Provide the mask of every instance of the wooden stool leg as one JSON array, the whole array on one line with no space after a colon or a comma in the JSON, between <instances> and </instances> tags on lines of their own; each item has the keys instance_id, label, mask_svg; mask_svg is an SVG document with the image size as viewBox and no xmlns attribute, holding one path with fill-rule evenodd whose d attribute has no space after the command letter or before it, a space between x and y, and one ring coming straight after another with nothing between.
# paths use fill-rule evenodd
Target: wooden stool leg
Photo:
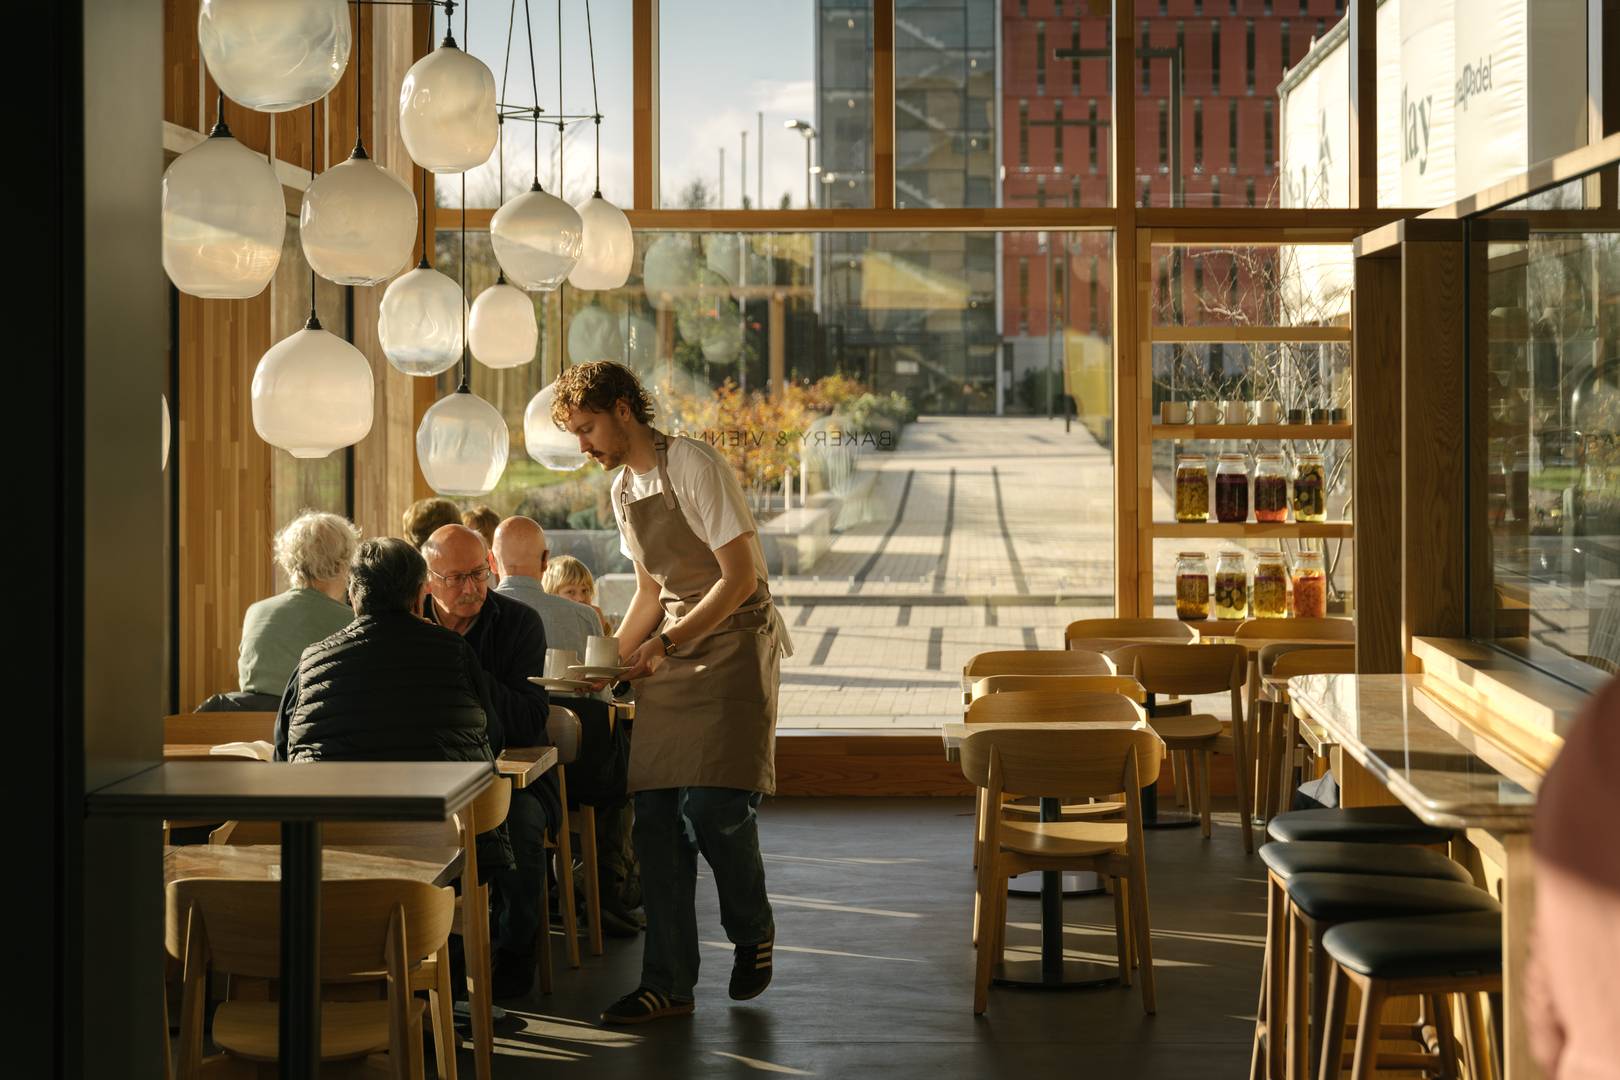
<instances>
[{"instance_id":1,"label":"wooden stool leg","mask_svg":"<svg viewBox=\"0 0 1620 1080\"><path fill-rule=\"evenodd\" d=\"M1461 995L1464 1007L1465 1034L1468 1074L1471 1080L1492 1080L1493 1072L1490 1066L1490 1054L1483 1011L1479 993L1469 992Z\"/></svg>"},{"instance_id":2,"label":"wooden stool leg","mask_svg":"<svg viewBox=\"0 0 1620 1080\"><path fill-rule=\"evenodd\" d=\"M476 941L464 937L469 972L473 983L468 994L474 1043L476 1080L489 1080L492 1073L493 1040L492 1001L492 965L489 923L489 886L476 884L469 889L473 900L471 916L479 928Z\"/></svg>"},{"instance_id":3,"label":"wooden stool leg","mask_svg":"<svg viewBox=\"0 0 1620 1080\"><path fill-rule=\"evenodd\" d=\"M1271 932L1268 911L1267 943L1263 953L1261 979L1256 1010L1256 1016L1251 1053L1250 1080L1267 1080L1268 1055L1266 1047L1274 1032L1269 1023L1267 1002L1271 968L1273 960L1270 942ZM1270 905L1270 892L1268 888L1268 909Z\"/></svg>"},{"instance_id":4,"label":"wooden stool leg","mask_svg":"<svg viewBox=\"0 0 1620 1080\"><path fill-rule=\"evenodd\" d=\"M1351 982L1341 969L1334 965L1328 990L1318 1080L1338 1080L1341 1072Z\"/></svg>"},{"instance_id":5,"label":"wooden stool leg","mask_svg":"<svg viewBox=\"0 0 1620 1080\"><path fill-rule=\"evenodd\" d=\"M604 951L596 828L594 807L582 804L579 809L581 852L585 878L586 910L589 926L589 942L592 955L601 956Z\"/></svg>"},{"instance_id":6,"label":"wooden stool leg","mask_svg":"<svg viewBox=\"0 0 1620 1080\"><path fill-rule=\"evenodd\" d=\"M1120 985L1128 988L1131 984L1131 951L1129 943L1129 923L1126 913L1127 898L1122 879L1113 891L1116 926L1116 944Z\"/></svg>"},{"instance_id":7,"label":"wooden stool leg","mask_svg":"<svg viewBox=\"0 0 1620 1080\"><path fill-rule=\"evenodd\" d=\"M1360 983L1362 998L1357 1034L1352 1075L1352 1080L1375 1080L1379 1050L1382 1008L1385 996L1384 986L1373 980L1367 980Z\"/></svg>"},{"instance_id":8,"label":"wooden stool leg","mask_svg":"<svg viewBox=\"0 0 1620 1080\"><path fill-rule=\"evenodd\" d=\"M436 980L430 999L430 1010L433 1029L437 1072L441 1080L456 1080L456 1052L458 1041L454 1026L452 988L450 974L449 949L447 944L439 950L436 960Z\"/></svg>"},{"instance_id":9,"label":"wooden stool leg","mask_svg":"<svg viewBox=\"0 0 1620 1080\"><path fill-rule=\"evenodd\" d=\"M536 952L539 985L542 993L548 994L552 992L553 970L550 912L549 908L550 896L549 872L543 865L540 883L539 927L537 935ZM549 856L544 860L549 863Z\"/></svg>"},{"instance_id":10,"label":"wooden stool leg","mask_svg":"<svg viewBox=\"0 0 1620 1080\"><path fill-rule=\"evenodd\" d=\"M1313 924L1311 928L1309 965L1310 977L1309 993L1310 1013L1309 1045L1310 1051L1310 1062L1316 1062L1321 1050L1326 1010L1326 996L1333 963L1322 943L1322 936L1326 929L1319 924Z\"/></svg>"},{"instance_id":11,"label":"wooden stool leg","mask_svg":"<svg viewBox=\"0 0 1620 1080\"><path fill-rule=\"evenodd\" d=\"M1431 1011L1436 1032L1438 1057L1438 1074L1441 1080L1458 1080L1459 1075L1457 1070L1458 1050L1455 1034L1449 996L1444 994L1426 995Z\"/></svg>"},{"instance_id":12,"label":"wooden stool leg","mask_svg":"<svg viewBox=\"0 0 1620 1080\"><path fill-rule=\"evenodd\" d=\"M577 968L581 965L573 877L571 825L571 815L568 805L566 778L564 771L559 767L559 785L562 809L562 818L558 829L557 848L559 865L558 870L561 898L561 919L564 928L567 958L570 967Z\"/></svg>"},{"instance_id":13,"label":"wooden stool leg","mask_svg":"<svg viewBox=\"0 0 1620 1080\"><path fill-rule=\"evenodd\" d=\"M1287 977L1289 957L1290 926L1287 895L1280 881L1268 873L1268 925L1274 929L1268 947L1273 960L1268 970L1269 980L1267 991L1267 1017L1269 1072L1270 1080L1282 1080L1286 1071L1284 1054L1286 1049Z\"/></svg>"},{"instance_id":14,"label":"wooden stool leg","mask_svg":"<svg viewBox=\"0 0 1620 1080\"><path fill-rule=\"evenodd\" d=\"M1309 1073L1308 1057L1307 994L1307 947L1309 936L1302 919L1290 906L1288 918L1288 962L1286 1020L1286 1080L1307 1080Z\"/></svg>"},{"instance_id":15,"label":"wooden stool leg","mask_svg":"<svg viewBox=\"0 0 1620 1080\"><path fill-rule=\"evenodd\" d=\"M1208 839L1211 835L1211 804L1210 799L1212 755L1210 750L1206 749L1198 752L1198 783L1201 812L1201 830L1203 838Z\"/></svg>"}]
</instances>

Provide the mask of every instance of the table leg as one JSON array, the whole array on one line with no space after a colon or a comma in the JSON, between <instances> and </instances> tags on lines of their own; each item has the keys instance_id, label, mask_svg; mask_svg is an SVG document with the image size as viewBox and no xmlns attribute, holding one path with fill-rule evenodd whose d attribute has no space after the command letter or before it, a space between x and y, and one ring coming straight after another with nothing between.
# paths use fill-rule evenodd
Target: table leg
<instances>
[{"instance_id":1,"label":"table leg","mask_svg":"<svg viewBox=\"0 0 1620 1080\"><path fill-rule=\"evenodd\" d=\"M321 879L322 875L320 827L319 821L284 821L281 825L281 970L279 1020L279 1076L285 1080L311 1080L318 1075L320 1062L319 923Z\"/></svg>"}]
</instances>

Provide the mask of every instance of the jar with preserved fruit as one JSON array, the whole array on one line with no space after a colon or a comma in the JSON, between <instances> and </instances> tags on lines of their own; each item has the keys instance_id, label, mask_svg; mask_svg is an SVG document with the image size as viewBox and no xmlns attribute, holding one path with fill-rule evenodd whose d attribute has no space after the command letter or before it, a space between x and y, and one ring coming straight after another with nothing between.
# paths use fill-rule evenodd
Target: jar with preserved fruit
<instances>
[{"instance_id":1,"label":"jar with preserved fruit","mask_svg":"<svg viewBox=\"0 0 1620 1080\"><path fill-rule=\"evenodd\" d=\"M1246 460L1243 454L1220 454L1215 479L1215 504L1217 521L1224 523L1242 523L1248 521L1249 509L1249 480Z\"/></svg>"},{"instance_id":2,"label":"jar with preserved fruit","mask_svg":"<svg viewBox=\"0 0 1620 1080\"><path fill-rule=\"evenodd\" d=\"M1302 551L1296 556L1292 576L1294 617L1299 618L1322 618L1326 616L1326 580L1322 553L1318 551Z\"/></svg>"},{"instance_id":3,"label":"jar with preserved fruit","mask_svg":"<svg viewBox=\"0 0 1620 1080\"><path fill-rule=\"evenodd\" d=\"M1209 618L1210 585L1208 561L1205 552L1180 552L1176 566L1176 603L1177 617L1184 621L1201 621Z\"/></svg>"},{"instance_id":4,"label":"jar with preserved fruit","mask_svg":"<svg viewBox=\"0 0 1620 1080\"><path fill-rule=\"evenodd\" d=\"M1209 513L1209 486L1207 461L1202 455L1184 455L1177 458L1175 477L1175 509L1177 522L1207 522Z\"/></svg>"},{"instance_id":5,"label":"jar with preserved fruit","mask_svg":"<svg viewBox=\"0 0 1620 1080\"><path fill-rule=\"evenodd\" d=\"M1283 554L1279 550L1256 551L1256 565L1250 595L1251 615L1257 618L1285 618L1288 611L1288 569Z\"/></svg>"},{"instance_id":6,"label":"jar with preserved fruit","mask_svg":"<svg viewBox=\"0 0 1620 1080\"><path fill-rule=\"evenodd\" d=\"M1286 522L1289 501L1287 475L1281 453L1258 454L1253 486L1254 515L1257 522Z\"/></svg>"},{"instance_id":7,"label":"jar with preserved fruit","mask_svg":"<svg viewBox=\"0 0 1620 1080\"><path fill-rule=\"evenodd\" d=\"M1219 554L1216 561L1214 592L1214 617L1218 619L1244 619L1248 612L1248 579L1244 553L1240 551L1227 551Z\"/></svg>"},{"instance_id":8,"label":"jar with preserved fruit","mask_svg":"<svg viewBox=\"0 0 1620 1080\"><path fill-rule=\"evenodd\" d=\"M1322 455L1318 453L1300 453L1297 458L1293 497L1295 520L1299 522L1321 522L1326 520L1326 477Z\"/></svg>"}]
</instances>

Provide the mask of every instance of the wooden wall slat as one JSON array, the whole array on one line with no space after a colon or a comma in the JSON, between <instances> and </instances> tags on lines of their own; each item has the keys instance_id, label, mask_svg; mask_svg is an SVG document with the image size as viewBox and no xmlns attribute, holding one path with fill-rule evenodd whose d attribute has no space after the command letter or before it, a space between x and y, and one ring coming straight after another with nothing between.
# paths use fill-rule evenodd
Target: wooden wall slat
<instances>
[{"instance_id":1,"label":"wooden wall slat","mask_svg":"<svg viewBox=\"0 0 1620 1080\"><path fill-rule=\"evenodd\" d=\"M1401 266L1398 256L1365 256L1356 259L1353 299L1352 389L1353 431L1353 491L1356 533L1354 592L1356 615L1357 670L1363 673L1392 673L1402 671L1400 543L1400 484L1391 481L1399 476L1401 443Z\"/></svg>"}]
</instances>

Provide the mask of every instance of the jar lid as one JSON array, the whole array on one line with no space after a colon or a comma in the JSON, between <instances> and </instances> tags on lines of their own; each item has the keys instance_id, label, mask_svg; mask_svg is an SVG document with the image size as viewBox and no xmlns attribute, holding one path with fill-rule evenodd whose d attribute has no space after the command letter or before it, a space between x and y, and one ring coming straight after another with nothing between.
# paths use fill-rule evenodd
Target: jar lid
<instances>
[{"instance_id":1,"label":"jar lid","mask_svg":"<svg viewBox=\"0 0 1620 1080\"><path fill-rule=\"evenodd\" d=\"M1242 551L1236 550L1227 550L1219 553L1219 558L1243 558L1246 554Z\"/></svg>"},{"instance_id":2,"label":"jar lid","mask_svg":"<svg viewBox=\"0 0 1620 1080\"><path fill-rule=\"evenodd\" d=\"M1178 553L1178 558L1183 559L1203 559L1207 558L1206 553L1201 551L1184 551Z\"/></svg>"},{"instance_id":3,"label":"jar lid","mask_svg":"<svg viewBox=\"0 0 1620 1080\"><path fill-rule=\"evenodd\" d=\"M1187 453L1176 456L1179 462L1198 462L1202 463L1206 461L1206 455L1200 454Z\"/></svg>"},{"instance_id":4,"label":"jar lid","mask_svg":"<svg viewBox=\"0 0 1620 1080\"><path fill-rule=\"evenodd\" d=\"M1298 460L1303 461L1321 461L1323 456L1320 452L1302 452L1297 455Z\"/></svg>"},{"instance_id":5,"label":"jar lid","mask_svg":"<svg viewBox=\"0 0 1620 1080\"><path fill-rule=\"evenodd\" d=\"M1234 452L1228 452L1217 455L1222 462L1235 461L1246 461L1246 455Z\"/></svg>"},{"instance_id":6,"label":"jar lid","mask_svg":"<svg viewBox=\"0 0 1620 1080\"><path fill-rule=\"evenodd\" d=\"M1280 452L1263 452L1255 454L1258 460L1281 460L1284 455Z\"/></svg>"}]
</instances>

